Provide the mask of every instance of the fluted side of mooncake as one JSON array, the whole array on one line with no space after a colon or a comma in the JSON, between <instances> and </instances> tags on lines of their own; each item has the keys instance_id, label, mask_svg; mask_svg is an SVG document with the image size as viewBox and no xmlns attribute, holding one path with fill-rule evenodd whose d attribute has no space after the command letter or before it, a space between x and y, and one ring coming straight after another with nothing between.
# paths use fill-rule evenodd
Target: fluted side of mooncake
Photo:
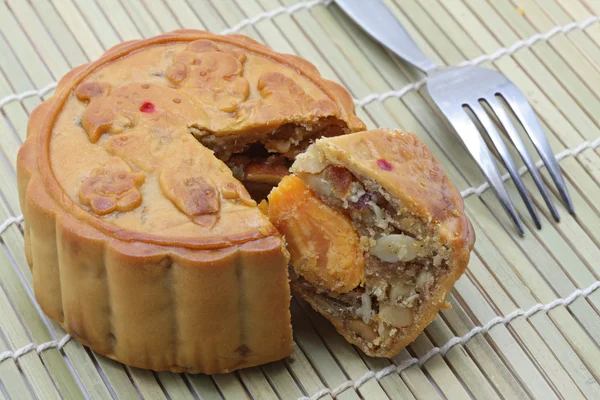
<instances>
[{"instance_id":1,"label":"fluted side of mooncake","mask_svg":"<svg viewBox=\"0 0 600 400\"><path fill-rule=\"evenodd\" d=\"M74 338L99 353L135 367L193 373L221 373L277 360L288 356L292 350L292 343L289 308L290 295L287 272L288 254L280 237L276 235L212 250L198 250L123 241L111 237L76 218L58 205L46 190L42 178L38 172L36 129L52 101L51 99L34 111L29 128L30 135L19 152L18 173L20 199L25 221L25 244L27 259L32 270L35 295L43 311L62 326Z\"/></svg>"}]
</instances>

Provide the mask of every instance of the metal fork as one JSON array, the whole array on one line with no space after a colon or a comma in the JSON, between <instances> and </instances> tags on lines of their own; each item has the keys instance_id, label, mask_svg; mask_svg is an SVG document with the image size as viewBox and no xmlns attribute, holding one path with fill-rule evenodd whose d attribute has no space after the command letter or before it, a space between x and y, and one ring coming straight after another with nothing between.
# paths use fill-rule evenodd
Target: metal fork
<instances>
[{"instance_id":1,"label":"metal fork","mask_svg":"<svg viewBox=\"0 0 600 400\"><path fill-rule=\"evenodd\" d=\"M338 5L363 29L387 48L427 75L426 86L429 95L458 134L466 148L479 166L521 235L524 234L523 224L504 185L491 153L477 126L477 121L487 133L515 184L537 228L542 228L537 211L495 123L482 104L487 104L517 149L555 220L559 221L560 217L536 166L499 98L503 99L516 116L538 151L570 213L574 215L574 208L556 159L532 108L520 90L502 74L496 71L481 67L468 66L443 68L438 66L423 53L387 7L379 0L335 0ZM467 109L471 111L474 117L470 116Z\"/></svg>"}]
</instances>

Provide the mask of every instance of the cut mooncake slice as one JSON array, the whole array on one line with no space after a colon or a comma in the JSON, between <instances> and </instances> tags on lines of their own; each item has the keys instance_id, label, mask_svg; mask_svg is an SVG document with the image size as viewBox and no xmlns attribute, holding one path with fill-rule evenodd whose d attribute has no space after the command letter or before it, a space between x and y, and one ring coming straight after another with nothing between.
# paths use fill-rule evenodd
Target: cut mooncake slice
<instances>
[{"instance_id":1,"label":"cut mooncake slice","mask_svg":"<svg viewBox=\"0 0 600 400\"><path fill-rule=\"evenodd\" d=\"M371 356L393 356L411 342L432 321L439 309L446 305L445 300L454 283L465 270L474 241L474 231L464 212L462 198L425 145L413 134L383 129L318 140L296 159L292 167L293 176L286 177L269 195L268 217L287 240L291 258L291 289L328 319L345 338Z\"/></svg>"}]
</instances>

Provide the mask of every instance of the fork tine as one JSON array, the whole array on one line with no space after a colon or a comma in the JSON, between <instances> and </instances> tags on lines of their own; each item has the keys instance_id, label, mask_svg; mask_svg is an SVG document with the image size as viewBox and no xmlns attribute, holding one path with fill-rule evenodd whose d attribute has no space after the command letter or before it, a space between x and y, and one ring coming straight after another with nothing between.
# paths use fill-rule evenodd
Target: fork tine
<instances>
[{"instance_id":1,"label":"fork tine","mask_svg":"<svg viewBox=\"0 0 600 400\"><path fill-rule=\"evenodd\" d=\"M574 207L557 161L544 134L540 124L534 111L522 93L513 85L506 85L496 94L504 98L519 120L538 151L551 176L557 187L560 194L563 199L570 214L575 214Z\"/></svg>"},{"instance_id":2,"label":"fork tine","mask_svg":"<svg viewBox=\"0 0 600 400\"><path fill-rule=\"evenodd\" d=\"M523 182L516 166L504 142L490 117L479 102L475 102L467 104L471 109L486 131L492 141L515 184L517 189L534 221L535 225L539 230L541 227L541 223L533 202Z\"/></svg>"},{"instance_id":3,"label":"fork tine","mask_svg":"<svg viewBox=\"0 0 600 400\"><path fill-rule=\"evenodd\" d=\"M463 143L486 177L490 186L496 193L501 203L518 229L520 235L524 236L524 229L518 213L516 211L495 164L492 156L483 138L474 123L465 111L461 107L457 109L451 109L441 106L442 111L461 139Z\"/></svg>"},{"instance_id":4,"label":"fork tine","mask_svg":"<svg viewBox=\"0 0 600 400\"><path fill-rule=\"evenodd\" d=\"M556 208L535 164L531 158L520 136L511 121L506 111L495 96L485 99L485 100L493 111L506 131L519 153L539 190L553 217L557 222L560 221L560 217Z\"/></svg>"}]
</instances>

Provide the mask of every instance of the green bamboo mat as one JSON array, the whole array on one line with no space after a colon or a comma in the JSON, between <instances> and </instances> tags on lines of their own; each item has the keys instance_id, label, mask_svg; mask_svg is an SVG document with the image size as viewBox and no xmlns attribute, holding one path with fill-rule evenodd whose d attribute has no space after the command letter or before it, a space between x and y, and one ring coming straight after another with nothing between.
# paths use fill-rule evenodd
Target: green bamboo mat
<instances>
[{"instance_id":1,"label":"green bamboo mat","mask_svg":"<svg viewBox=\"0 0 600 400\"><path fill-rule=\"evenodd\" d=\"M349 399L474 398L600 398L600 254L600 21L600 0L385 0L388 5L426 53L441 64L454 65L467 62L501 70L523 90L540 117L553 150L557 154L578 214L570 217L550 187L563 221L554 223L527 172L521 171L541 214L543 229L536 231L510 180L506 183L528 230L525 237L519 237L473 162L418 89L422 78L366 36L334 5L327 1L263 0L0 0L0 296L0 396L17 399L48 398L88 398L258 399L316 397ZM298 301L292 300L295 352L286 360L229 374L213 376L159 373L127 367L96 354L81 346L41 312L33 297L31 275L25 259L15 171L16 153L25 136L28 114L53 92L54 83L71 68L99 57L104 50L120 42L184 27L216 31L239 31L282 52L298 54L314 63L325 77L342 83L357 100L359 116L371 127L392 127L416 132L431 149L465 197L467 211L477 232L477 243L467 272L460 280L449 298L452 308L442 312L416 341L393 359L370 359L345 342L325 320ZM545 181L551 183L545 169L540 169Z\"/></svg>"}]
</instances>

